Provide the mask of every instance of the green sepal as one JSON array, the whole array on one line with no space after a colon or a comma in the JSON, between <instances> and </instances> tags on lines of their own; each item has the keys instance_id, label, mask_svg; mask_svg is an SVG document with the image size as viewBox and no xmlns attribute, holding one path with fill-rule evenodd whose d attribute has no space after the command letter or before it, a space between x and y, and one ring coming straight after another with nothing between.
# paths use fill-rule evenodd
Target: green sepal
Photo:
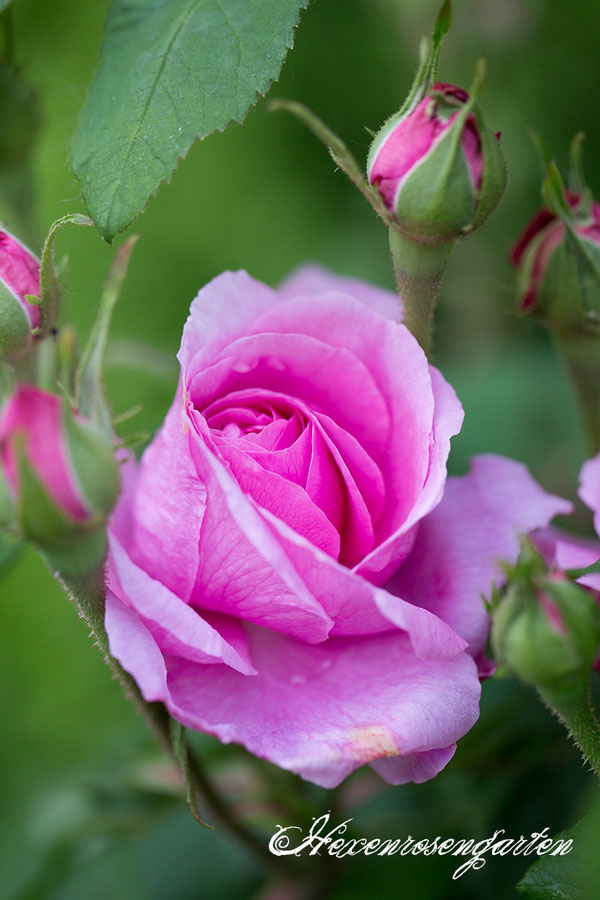
<instances>
[{"instance_id":1,"label":"green sepal","mask_svg":"<svg viewBox=\"0 0 600 900\"><path fill-rule=\"evenodd\" d=\"M12 492L10 488L2 467L0 467L0 529L13 526L15 518L15 506Z\"/></svg>"},{"instance_id":2,"label":"green sepal","mask_svg":"<svg viewBox=\"0 0 600 900\"><path fill-rule=\"evenodd\" d=\"M499 140L486 123L480 108L476 107L475 112L481 143L481 149L483 160L483 166L482 183L477 199L475 216L470 230L475 230L484 224L502 200L506 191L508 180L506 156Z\"/></svg>"},{"instance_id":3,"label":"green sepal","mask_svg":"<svg viewBox=\"0 0 600 900\"><path fill-rule=\"evenodd\" d=\"M567 580L542 579L534 584L514 583L510 585L494 611L492 623L492 642L497 659L523 681L538 688L551 689L565 682L580 679L586 683L600 646L600 611L595 596L584 588ZM563 627L559 629L552 624L540 598L541 591L546 595L558 610Z\"/></svg>"},{"instance_id":4,"label":"green sepal","mask_svg":"<svg viewBox=\"0 0 600 900\"><path fill-rule=\"evenodd\" d=\"M40 279L41 335L47 335L55 325L58 315L62 290L60 273L55 261L55 242L57 233L64 225L71 224L82 226L94 226L94 222L89 217L79 214L68 214L55 221L51 227L44 243L41 256Z\"/></svg>"},{"instance_id":5,"label":"green sepal","mask_svg":"<svg viewBox=\"0 0 600 900\"><path fill-rule=\"evenodd\" d=\"M96 424L108 438L112 440L112 427L111 414L103 383L103 369L106 346L112 313L119 296L122 284L126 274L130 256L138 236L134 235L124 242L115 255L101 298L97 317L81 357L75 378L76 404L83 417Z\"/></svg>"},{"instance_id":6,"label":"green sepal","mask_svg":"<svg viewBox=\"0 0 600 900\"><path fill-rule=\"evenodd\" d=\"M428 245L446 244L460 236L473 220L476 208L476 196L465 157L460 144L463 120L460 114L429 153L419 163L405 180L396 198L396 211L397 227L410 239Z\"/></svg>"},{"instance_id":7,"label":"green sepal","mask_svg":"<svg viewBox=\"0 0 600 900\"><path fill-rule=\"evenodd\" d=\"M77 485L81 496L90 510L97 516L106 517L111 512L119 493L120 485L119 467L114 455L112 444L97 426L76 419L64 403L63 410L63 424L66 447L73 479Z\"/></svg>"},{"instance_id":8,"label":"green sepal","mask_svg":"<svg viewBox=\"0 0 600 900\"><path fill-rule=\"evenodd\" d=\"M0 359L12 360L17 358L28 350L31 340L31 323L23 306L18 298L0 278Z\"/></svg>"},{"instance_id":9,"label":"green sepal","mask_svg":"<svg viewBox=\"0 0 600 900\"><path fill-rule=\"evenodd\" d=\"M18 524L23 538L30 541L42 552L53 570L69 577L81 577L98 567L105 559L107 546L104 526L96 516L82 521L76 520L58 507L27 460L23 440L17 437L15 443L19 472L19 494L16 503Z\"/></svg>"}]
</instances>

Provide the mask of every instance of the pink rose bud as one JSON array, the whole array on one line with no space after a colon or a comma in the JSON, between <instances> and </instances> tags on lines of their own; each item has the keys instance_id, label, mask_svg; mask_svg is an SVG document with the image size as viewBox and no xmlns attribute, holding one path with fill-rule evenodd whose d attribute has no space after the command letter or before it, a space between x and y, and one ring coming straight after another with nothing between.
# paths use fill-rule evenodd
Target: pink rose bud
<instances>
[{"instance_id":1,"label":"pink rose bud","mask_svg":"<svg viewBox=\"0 0 600 900\"><path fill-rule=\"evenodd\" d=\"M485 221L500 202L506 186L506 165L498 134L493 134L484 123L480 109L462 88L436 82L421 101L406 112L398 113L387 121L374 140L369 153L367 171L369 181L378 191L406 237L420 243L432 245L448 243L472 231Z\"/></svg>"},{"instance_id":2,"label":"pink rose bud","mask_svg":"<svg viewBox=\"0 0 600 900\"><path fill-rule=\"evenodd\" d=\"M41 307L31 300L40 296L40 262L29 250L7 231L0 229L0 358L16 358L28 349L32 333L41 326Z\"/></svg>"},{"instance_id":3,"label":"pink rose bud","mask_svg":"<svg viewBox=\"0 0 600 900\"><path fill-rule=\"evenodd\" d=\"M19 385L8 400L0 418L0 518L2 523L37 545L45 554L53 566L66 574L79 574L102 562L105 550L103 523L115 503L119 489L119 470L110 444L97 428L70 410L66 401L33 385Z\"/></svg>"},{"instance_id":4,"label":"pink rose bud","mask_svg":"<svg viewBox=\"0 0 600 900\"><path fill-rule=\"evenodd\" d=\"M583 312L600 311L600 280L598 276L600 269L600 204L572 191L565 190L564 196L572 215L572 234L568 235L567 224L547 208L543 208L534 215L511 252L511 261L517 270L517 290L520 309L523 313L535 312L552 324L560 328L577 323Z\"/></svg>"}]
</instances>

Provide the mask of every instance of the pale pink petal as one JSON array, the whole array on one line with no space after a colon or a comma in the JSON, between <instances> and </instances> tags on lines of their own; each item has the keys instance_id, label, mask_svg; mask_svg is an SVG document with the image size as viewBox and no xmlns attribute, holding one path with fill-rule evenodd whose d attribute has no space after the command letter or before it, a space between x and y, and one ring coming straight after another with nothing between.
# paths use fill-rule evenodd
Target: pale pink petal
<instances>
[{"instance_id":1,"label":"pale pink petal","mask_svg":"<svg viewBox=\"0 0 600 900\"><path fill-rule=\"evenodd\" d=\"M440 501L443 493L447 474L446 465L450 449L450 439L460 431L464 416L463 408L454 391L435 367L430 366L429 371L433 395L435 403L432 429L429 439L428 453L429 465L425 481L415 503L405 519L395 531L380 544L356 567L357 572L370 580L383 584L399 566L412 550L416 536L415 526L420 520L431 512Z\"/></svg>"},{"instance_id":2,"label":"pale pink petal","mask_svg":"<svg viewBox=\"0 0 600 900\"><path fill-rule=\"evenodd\" d=\"M169 695L166 685L166 668L163 655L150 631L141 620L138 614L124 604L111 589L106 591L105 610L105 626L107 633L110 653L136 681L146 702L165 701Z\"/></svg>"},{"instance_id":3,"label":"pale pink petal","mask_svg":"<svg viewBox=\"0 0 600 900\"><path fill-rule=\"evenodd\" d=\"M391 626L404 630L408 634L414 653L421 658L440 658L458 654L467 647L465 641L444 622L423 608L411 604L377 587L321 552L279 520L265 513L266 517L290 560L308 588L319 597L324 609L334 622L330 635L368 635L390 630Z\"/></svg>"},{"instance_id":4,"label":"pale pink petal","mask_svg":"<svg viewBox=\"0 0 600 900\"><path fill-rule=\"evenodd\" d=\"M192 303L183 334L178 358L184 370L199 370L212 360L229 344L238 338L252 333L252 323L263 313L281 303L281 299L274 290L254 279L243 270L236 272L223 272L202 288Z\"/></svg>"},{"instance_id":5,"label":"pale pink petal","mask_svg":"<svg viewBox=\"0 0 600 900\"><path fill-rule=\"evenodd\" d=\"M278 293L285 300L294 300L300 297L319 296L332 291L346 293L359 300L378 314L395 321L402 321L402 302L399 296L393 292L374 286L367 282L358 279L340 276L317 264L308 264L300 267L291 273L279 286Z\"/></svg>"},{"instance_id":6,"label":"pale pink petal","mask_svg":"<svg viewBox=\"0 0 600 900\"><path fill-rule=\"evenodd\" d=\"M491 585L502 580L499 562L515 563L520 549L519 535L547 525L554 515L571 512L572 506L569 502L545 493L536 483L522 464L494 456L481 456L474 459L469 475L448 480L442 501L421 523L412 553L386 587L406 600L430 610L446 622L469 643L469 652L476 656L484 650L488 629L488 618L481 595L489 597Z\"/></svg>"},{"instance_id":7,"label":"pale pink petal","mask_svg":"<svg viewBox=\"0 0 600 900\"><path fill-rule=\"evenodd\" d=\"M598 535L600 536L600 453L597 456L587 461L583 466L581 470L579 495L583 501L594 513L594 526Z\"/></svg>"},{"instance_id":8,"label":"pale pink petal","mask_svg":"<svg viewBox=\"0 0 600 900\"><path fill-rule=\"evenodd\" d=\"M245 675L255 674L246 648L241 653L227 642L220 633L201 617L198 613L159 582L154 580L142 569L133 563L114 535L109 534L111 554L108 575L108 585L114 593L127 599L127 605L136 612L154 638L161 651L174 654L197 663L208 664L225 663Z\"/></svg>"},{"instance_id":9,"label":"pale pink petal","mask_svg":"<svg viewBox=\"0 0 600 900\"><path fill-rule=\"evenodd\" d=\"M384 758L370 763L373 769L390 784L399 785L409 782L420 784L433 778L443 769L452 758L456 750L456 744L451 744L449 747L416 753L407 756Z\"/></svg>"},{"instance_id":10,"label":"pale pink petal","mask_svg":"<svg viewBox=\"0 0 600 900\"><path fill-rule=\"evenodd\" d=\"M334 787L359 766L383 758L409 757L430 751L442 751L430 769L431 778L449 756L448 748L471 728L477 718L480 687L474 662L465 652L446 660L419 660L412 651L407 637L398 632L365 639L333 638L321 645L307 645L262 629L248 627L252 660L259 674L249 679L224 666L202 666L174 657L166 657L168 696L166 704L173 715L189 727L212 733L225 742L235 741L244 744L249 751L324 787ZM425 780L425 766L412 762L418 780Z\"/></svg>"}]
</instances>

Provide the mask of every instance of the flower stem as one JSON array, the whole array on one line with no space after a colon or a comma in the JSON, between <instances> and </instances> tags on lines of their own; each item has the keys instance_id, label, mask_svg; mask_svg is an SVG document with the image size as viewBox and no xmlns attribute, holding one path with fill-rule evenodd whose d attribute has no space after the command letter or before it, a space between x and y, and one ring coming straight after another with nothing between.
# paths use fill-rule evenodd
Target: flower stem
<instances>
[{"instance_id":1,"label":"flower stem","mask_svg":"<svg viewBox=\"0 0 600 900\"><path fill-rule=\"evenodd\" d=\"M538 691L543 701L553 712L566 728L583 755L598 777L600 777L600 725L591 704L589 677L568 681L556 687L538 687Z\"/></svg>"},{"instance_id":2,"label":"flower stem","mask_svg":"<svg viewBox=\"0 0 600 900\"><path fill-rule=\"evenodd\" d=\"M403 303L403 321L429 357L432 351L434 312L444 270L453 244L430 246L419 244L409 240L397 230L390 229L390 246L397 287Z\"/></svg>"},{"instance_id":3,"label":"flower stem","mask_svg":"<svg viewBox=\"0 0 600 900\"><path fill-rule=\"evenodd\" d=\"M600 450L600 335L593 333L581 333L572 335L561 335L558 339L558 347L565 361L579 400L588 437L594 454Z\"/></svg>"}]
</instances>

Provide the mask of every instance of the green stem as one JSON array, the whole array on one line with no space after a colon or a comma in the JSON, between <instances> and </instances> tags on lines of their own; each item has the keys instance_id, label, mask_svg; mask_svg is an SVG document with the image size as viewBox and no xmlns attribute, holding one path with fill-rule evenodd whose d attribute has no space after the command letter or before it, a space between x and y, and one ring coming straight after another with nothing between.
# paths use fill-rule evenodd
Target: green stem
<instances>
[{"instance_id":1,"label":"green stem","mask_svg":"<svg viewBox=\"0 0 600 900\"><path fill-rule=\"evenodd\" d=\"M558 347L565 361L579 399L586 429L593 453L597 453L600 449L600 335L592 333L583 333L571 335L558 336Z\"/></svg>"},{"instance_id":2,"label":"green stem","mask_svg":"<svg viewBox=\"0 0 600 900\"><path fill-rule=\"evenodd\" d=\"M591 704L589 678L565 682L558 687L546 688L538 687L539 694L543 700L567 729L586 760L600 778L600 725Z\"/></svg>"},{"instance_id":3,"label":"green stem","mask_svg":"<svg viewBox=\"0 0 600 900\"><path fill-rule=\"evenodd\" d=\"M444 270L453 244L429 246L412 242L395 229L390 229L390 247L397 287L403 303L403 322L417 340L429 358L431 354L435 306L439 292Z\"/></svg>"}]
</instances>

